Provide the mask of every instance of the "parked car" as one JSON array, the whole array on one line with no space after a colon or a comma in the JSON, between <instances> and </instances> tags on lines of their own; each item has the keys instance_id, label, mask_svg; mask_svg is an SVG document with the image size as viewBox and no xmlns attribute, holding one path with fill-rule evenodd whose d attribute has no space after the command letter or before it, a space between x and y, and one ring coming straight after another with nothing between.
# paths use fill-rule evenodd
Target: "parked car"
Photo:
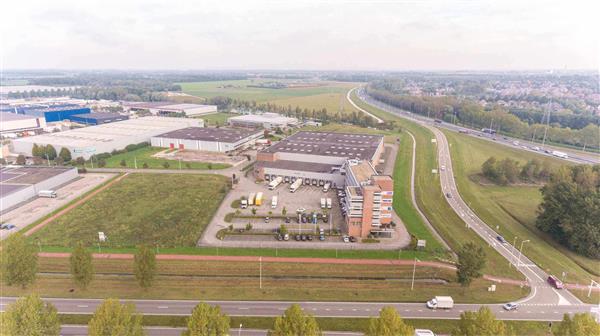
<instances>
[{"instance_id":1,"label":"parked car","mask_svg":"<svg viewBox=\"0 0 600 336\"><path fill-rule=\"evenodd\" d=\"M308 235L307 238L308 241L312 241L313 239L314 238L310 235Z\"/></svg>"},{"instance_id":2,"label":"parked car","mask_svg":"<svg viewBox=\"0 0 600 336\"><path fill-rule=\"evenodd\" d=\"M284 242L285 241L289 241L290 237L289 234L286 233L283 237Z\"/></svg>"},{"instance_id":3,"label":"parked car","mask_svg":"<svg viewBox=\"0 0 600 336\"><path fill-rule=\"evenodd\" d=\"M446 168L445 165L441 165L441 167L440 167L442 171L445 171Z\"/></svg>"},{"instance_id":4,"label":"parked car","mask_svg":"<svg viewBox=\"0 0 600 336\"><path fill-rule=\"evenodd\" d=\"M325 237L322 233L319 237L320 242L321 241L324 241L325 239Z\"/></svg>"},{"instance_id":5,"label":"parked car","mask_svg":"<svg viewBox=\"0 0 600 336\"><path fill-rule=\"evenodd\" d=\"M354 236L350 236L349 239L349 241L353 243L357 242L357 240Z\"/></svg>"},{"instance_id":6,"label":"parked car","mask_svg":"<svg viewBox=\"0 0 600 336\"><path fill-rule=\"evenodd\" d=\"M301 236L301 241L306 241L307 239L306 235L301 235L300 238Z\"/></svg>"},{"instance_id":7,"label":"parked car","mask_svg":"<svg viewBox=\"0 0 600 336\"><path fill-rule=\"evenodd\" d=\"M564 287L563 283L557 277L553 275L550 275L547 280L548 283L557 289L563 289Z\"/></svg>"},{"instance_id":8,"label":"parked car","mask_svg":"<svg viewBox=\"0 0 600 336\"><path fill-rule=\"evenodd\" d=\"M304 208L300 208L296 209L297 214L298 213L302 213L306 211L306 209Z\"/></svg>"},{"instance_id":9,"label":"parked car","mask_svg":"<svg viewBox=\"0 0 600 336\"><path fill-rule=\"evenodd\" d=\"M296 241L300 241L301 239L300 235L295 235L295 239Z\"/></svg>"},{"instance_id":10,"label":"parked car","mask_svg":"<svg viewBox=\"0 0 600 336\"><path fill-rule=\"evenodd\" d=\"M446 193L446 197L448 198L452 198L452 195L450 193Z\"/></svg>"},{"instance_id":11,"label":"parked car","mask_svg":"<svg viewBox=\"0 0 600 336\"><path fill-rule=\"evenodd\" d=\"M319 234L322 235L324 235L324 229L322 228L319 229Z\"/></svg>"},{"instance_id":12,"label":"parked car","mask_svg":"<svg viewBox=\"0 0 600 336\"><path fill-rule=\"evenodd\" d=\"M15 225L11 224L2 224L0 227L0 229L9 230L10 230L16 227Z\"/></svg>"},{"instance_id":13,"label":"parked car","mask_svg":"<svg viewBox=\"0 0 600 336\"><path fill-rule=\"evenodd\" d=\"M285 223L288 224L290 223L290 217L285 217Z\"/></svg>"},{"instance_id":14,"label":"parked car","mask_svg":"<svg viewBox=\"0 0 600 336\"><path fill-rule=\"evenodd\" d=\"M503 308L504 309L508 311L517 310L518 306L516 303L512 302L508 303L507 303L502 306Z\"/></svg>"},{"instance_id":15,"label":"parked car","mask_svg":"<svg viewBox=\"0 0 600 336\"><path fill-rule=\"evenodd\" d=\"M276 240L281 241L283 240L283 238L281 234L277 234L276 236Z\"/></svg>"},{"instance_id":16,"label":"parked car","mask_svg":"<svg viewBox=\"0 0 600 336\"><path fill-rule=\"evenodd\" d=\"M269 223L270 219L270 217L266 216L268 217L265 217L264 221L265 223Z\"/></svg>"},{"instance_id":17,"label":"parked car","mask_svg":"<svg viewBox=\"0 0 600 336\"><path fill-rule=\"evenodd\" d=\"M328 223L328 216L323 216L322 220L323 220L324 223Z\"/></svg>"},{"instance_id":18,"label":"parked car","mask_svg":"<svg viewBox=\"0 0 600 336\"><path fill-rule=\"evenodd\" d=\"M499 242L503 244L507 243L507 242L502 236L498 235L496 238Z\"/></svg>"},{"instance_id":19,"label":"parked car","mask_svg":"<svg viewBox=\"0 0 600 336\"><path fill-rule=\"evenodd\" d=\"M345 243L349 243L350 241L348 236L343 236L343 242Z\"/></svg>"}]
</instances>

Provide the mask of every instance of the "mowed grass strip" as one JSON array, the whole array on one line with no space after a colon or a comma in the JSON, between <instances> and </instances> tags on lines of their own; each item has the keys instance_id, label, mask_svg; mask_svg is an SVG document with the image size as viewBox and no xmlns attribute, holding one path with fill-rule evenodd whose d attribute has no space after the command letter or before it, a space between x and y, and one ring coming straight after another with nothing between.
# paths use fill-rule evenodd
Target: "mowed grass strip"
<instances>
[{"instance_id":1,"label":"mowed grass strip","mask_svg":"<svg viewBox=\"0 0 600 336\"><path fill-rule=\"evenodd\" d=\"M142 243L167 247L184 246L194 246L201 233L210 221L228 189L227 178L217 175L149 174L131 174L98 194L92 199L52 222L29 238L43 245L72 246L80 240L89 246L96 246L98 242L98 232L104 232L108 238L101 246L112 247L131 247Z\"/></svg>"},{"instance_id":2,"label":"mowed grass strip","mask_svg":"<svg viewBox=\"0 0 600 336\"><path fill-rule=\"evenodd\" d=\"M240 114L232 113L218 112L220 113L216 113L200 116L202 117L199 118L204 120L206 124L213 126L219 125L223 125L227 123L228 118L229 118L241 115Z\"/></svg>"},{"instance_id":3,"label":"mowed grass strip","mask_svg":"<svg viewBox=\"0 0 600 336\"><path fill-rule=\"evenodd\" d=\"M115 155L113 155L105 160L106 164L105 168L132 168L143 169L144 163L147 164L149 169L165 169L165 162L169 164L169 169L209 169L209 163L204 162L186 161L171 160L167 159L154 157L153 155L162 151L168 150L167 148L153 147L148 146L132 151ZM231 166L227 164L214 163L210 164L210 169L223 169ZM121 163L124 159L126 165L122 167Z\"/></svg>"},{"instance_id":4,"label":"mowed grass strip","mask_svg":"<svg viewBox=\"0 0 600 336\"><path fill-rule=\"evenodd\" d=\"M566 272L566 281L574 283L589 284L591 278L600 281L600 260L596 260L579 255L558 244L550 237L536 228L535 224L538 208L542 198L539 190L540 186L509 186L483 185L471 177L481 172L481 164L492 155L499 160L510 158L518 161L523 165L529 160L535 158L555 169L569 163L542 155L526 152L468 136L445 130L446 135L450 143L457 184L462 197L483 220L494 229L498 227L498 231L512 244L515 237L518 237L517 246L520 247L519 241L531 240L523 246L523 253L547 272L562 277L562 272Z\"/></svg>"}]
</instances>

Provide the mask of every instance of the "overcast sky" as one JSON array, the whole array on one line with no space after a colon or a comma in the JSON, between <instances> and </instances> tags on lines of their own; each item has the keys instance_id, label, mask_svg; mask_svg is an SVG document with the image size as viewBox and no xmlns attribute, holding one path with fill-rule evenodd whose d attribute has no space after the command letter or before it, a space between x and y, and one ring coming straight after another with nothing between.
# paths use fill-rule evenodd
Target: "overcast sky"
<instances>
[{"instance_id":1,"label":"overcast sky","mask_svg":"<svg viewBox=\"0 0 600 336\"><path fill-rule=\"evenodd\" d=\"M565 0L561 1L498 0L494 1L354 1L346 0L306 1L228 1L80 0L76 1L44 0L40 1L15 0L2 2L0 23L2 66L6 69L42 68L47 69L283 69L377 70L550 69L598 69L600 61L600 1Z\"/></svg>"}]
</instances>

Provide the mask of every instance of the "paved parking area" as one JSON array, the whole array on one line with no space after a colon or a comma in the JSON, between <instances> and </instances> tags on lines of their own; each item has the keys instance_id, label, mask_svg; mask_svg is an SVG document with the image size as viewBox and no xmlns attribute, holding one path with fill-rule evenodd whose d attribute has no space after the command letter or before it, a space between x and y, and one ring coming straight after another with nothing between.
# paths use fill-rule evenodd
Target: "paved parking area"
<instances>
[{"instance_id":1,"label":"paved parking area","mask_svg":"<svg viewBox=\"0 0 600 336\"><path fill-rule=\"evenodd\" d=\"M18 231L48 214L70 202L74 199L106 181L116 174L106 174L89 173L81 175L81 177L68 184L64 185L56 190L58 196L55 198L42 198L38 197L18 207L0 215L1 222L16 225L14 229L8 231L4 230L0 230L0 240L5 238Z\"/></svg>"}]
</instances>

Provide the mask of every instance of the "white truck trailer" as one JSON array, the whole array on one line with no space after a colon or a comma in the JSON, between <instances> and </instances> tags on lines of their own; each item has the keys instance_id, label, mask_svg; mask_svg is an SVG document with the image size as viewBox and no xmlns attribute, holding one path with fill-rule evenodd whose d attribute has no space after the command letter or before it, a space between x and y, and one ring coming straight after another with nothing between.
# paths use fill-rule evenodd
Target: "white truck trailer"
<instances>
[{"instance_id":1,"label":"white truck trailer","mask_svg":"<svg viewBox=\"0 0 600 336\"><path fill-rule=\"evenodd\" d=\"M38 196L40 197L51 198L56 198L57 196L57 195L56 191L52 190L41 190L38 192Z\"/></svg>"},{"instance_id":2,"label":"white truck trailer","mask_svg":"<svg viewBox=\"0 0 600 336\"><path fill-rule=\"evenodd\" d=\"M331 184L332 183L328 182L326 183L325 184L323 188L323 192L328 192L329 188L330 190Z\"/></svg>"},{"instance_id":3,"label":"white truck trailer","mask_svg":"<svg viewBox=\"0 0 600 336\"><path fill-rule=\"evenodd\" d=\"M430 309L449 309L453 308L453 298L449 296L435 296L435 297L428 301L427 300L426 306Z\"/></svg>"},{"instance_id":4,"label":"white truck trailer","mask_svg":"<svg viewBox=\"0 0 600 336\"><path fill-rule=\"evenodd\" d=\"M250 193L249 197L248 198L248 205L254 205L255 198L256 194L254 193Z\"/></svg>"},{"instance_id":5,"label":"white truck trailer","mask_svg":"<svg viewBox=\"0 0 600 336\"><path fill-rule=\"evenodd\" d=\"M326 205L327 209L331 209L332 207L332 200L331 198L327 198L326 201Z\"/></svg>"},{"instance_id":6,"label":"white truck trailer","mask_svg":"<svg viewBox=\"0 0 600 336\"><path fill-rule=\"evenodd\" d=\"M320 205L322 209L325 209L326 207L326 198L321 198L320 201Z\"/></svg>"},{"instance_id":7,"label":"white truck trailer","mask_svg":"<svg viewBox=\"0 0 600 336\"><path fill-rule=\"evenodd\" d=\"M283 180L284 179L280 176L278 177L277 177L269 183L269 187L268 185L269 190L274 190Z\"/></svg>"},{"instance_id":8,"label":"white truck trailer","mask_svg":"<svg viewBox=\"0 0 600 336\"><path fill-rule=\"evenodd\" d=\"M568 159L568 154L563 152L557 151L552 151L552 154L553 156L565 159Z\"/></svg>"},{"instance_id":9,"label":"white truck trailer","mask_svg":"<svg viewBox=\"0 0 600 336\"><path fill-rule=\"evenodd\" d=\"M302 184L302 179L297 179L290 187L290 192L294 193L294 192L298 190Z\"/></svg>"},{"instance_id":10,"label":"white truck trailer","mask_svg":"<svg viewBox=\"0 0 600 336\"><path fill-rule=\"evenodd\" d=\"M277 207L278 202L278 198L276 195L272 197L271 208L274 209Z\"/></svg>"}]
</instances>

